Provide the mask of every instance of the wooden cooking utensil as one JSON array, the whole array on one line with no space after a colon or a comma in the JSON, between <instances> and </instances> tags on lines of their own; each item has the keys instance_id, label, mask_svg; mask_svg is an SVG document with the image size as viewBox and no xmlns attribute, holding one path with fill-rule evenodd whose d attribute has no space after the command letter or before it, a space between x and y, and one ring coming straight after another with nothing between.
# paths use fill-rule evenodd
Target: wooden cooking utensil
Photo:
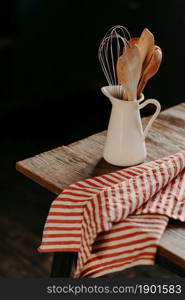
<instances>
[{"instance_id":1,"label":"wooden cooking utensil","mask_svg":"<svg viewBox=\"0 0 185 300\"><path fill-rule=\"evenodd\" d=\"M149 52L147 53L142 66L142 72L145 69L151 59L152 55L153 55L154 47L154 38L151 37L153 36L152 33L147 29L145 29L142 34L143 34L142 39L142 40L138 37L131 38L128 42L130 43L128 44L132 44L137 45L140 51L141 56L144 55L143 52L143 46L142 44L142 48L140 44L142 41L146 35L149 35L152 43L148 49ZM139 39L140 41L140 42L139 44ZM152 47L153 44L153 49ZM146 48L145 50L147 51Z\"/></svg>"},{"instance_id":2,"label":"wooden cooking utensil","mask_svg":"<svg viewBox=\"0 0 185 300\"><path fill-rule=\"evenodd\" d=\"M153 53L155 42L153 34L146 28L145 28L142 33L138 41L137 40L137 45L139 49L141 57L142 69L143 70L145 69L149 62L153 54Z\"/></svg>"},{"instance_id":3,"label":"wooden cooking utensil","mask_svg":"<svg viewBox=\"0 0 185 300\"><path fill-rule=\"evenodd\" d=\"M148 64L144 70L140 81L138 87L137 92L137 96L138 98L141 94L146 85L146 84L150 78L154 76L157 72L160 66L162 59L162 51L160 47L155 45L152 57Z\"/></svg>"},{"instance_id":4,"label":"wooden cooking utensil","mask_svg":"<svg viewBox=\"0 0 185 300\"><path fill-rule=\"evenodd\" d=\"M142 66L141 61L140 54L139 50L137 46L133 44L126 44L123 50L123 54L118 58L116 68L117 75L118 81L124 88L125 91L123 97L124 100L129 100L129 101L137 99L137 88L138 84L141 74L141 70Z\"/></svg>"}]
</instances>

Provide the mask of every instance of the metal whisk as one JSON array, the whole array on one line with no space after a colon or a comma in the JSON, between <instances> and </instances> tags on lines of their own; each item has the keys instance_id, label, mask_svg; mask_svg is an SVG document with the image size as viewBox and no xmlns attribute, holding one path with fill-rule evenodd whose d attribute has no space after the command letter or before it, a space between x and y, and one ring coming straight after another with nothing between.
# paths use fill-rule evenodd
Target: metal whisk
<instances>
[{"instance_id":1,"label":"metal whisk","mask_svg":"<svg viewBox=\"0 0 185 300\"><path fill-rule=\"evenodd\" d=\"M118 59L122 54L126 44L128 44L128 39L129 41L131 37L130 34L126 28L120 25L117 25L109 29L101 41L98 52L98 57L103 71L109 86L117 86L117 91L119 98L123 93L123 88L118 82L116 71L116 64Z\"/></svg>"}]
</instances>

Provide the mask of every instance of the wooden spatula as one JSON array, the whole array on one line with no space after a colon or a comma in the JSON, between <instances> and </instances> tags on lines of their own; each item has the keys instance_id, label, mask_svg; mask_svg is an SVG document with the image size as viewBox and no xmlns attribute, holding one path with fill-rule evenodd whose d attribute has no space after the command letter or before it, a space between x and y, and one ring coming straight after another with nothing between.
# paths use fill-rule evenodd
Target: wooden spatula
<instances>
[{"instance_id":1,"label":"wooden spatula","mask_svg":"<svg viewBox=\"0 0 185 300\"><path fill-rule=\"evenodd\" d=\"M142 69L143 70L145 69L149 62L153 54L153 53L155 42L153 34L146 28L145 28L142 33L138 41L137 40L137 45L139 49L141 57Z\"/></svg>"},{"instance_id":2,"label":"wooden spatula","mask_svg":"<svg viewBox=\"0 0 185 300\"><path fill-rule=\"evenodd\" d=\"M154 39L152 33L147 29L145 29L142 34L142 39L141 39L138 37L131 38L129 41L129 44L136 45L138 46L140 53L142 61L143 61L142 66L142 73L146 67L151 59L152 55L153 55L154 47ZM151 45L146 45L146 36L149 35L151 40L151 44L149 43ZM148 51L149 52L144 54L143 50L144 44L142 42L144 38L145 42L145 44L148 49L149 50L145 49L145 53L146 52ZM142 56L145 56L145 60L144 57ZM144 61L143 60L144 59Z\"/></svg>"},{"instance_id":3,"label":"wooden spatula","mask_svg":"<svg viewBox=\"0 0 185 300\"><path fill-rule=\"evenodd\" d=\"M148 81L148 80L156 74L160 66L162 59L162 51L160 47L156 45L155 45L154 49L153 54L148 64L144 70L142 74L142 76L138 86L137 92L137 96L140 97L140 96Z\"/></svg>"},{"instance_id":4,"label":"wooden spatula","mask_svg":"<svg viewBox=\"0 0 185 300\"><path fill-rule=\"evenodd\" d=\"M133 44L129 44L124 46L123 53L119 58L118 57L116 69L117 73L118 81L123 87L125 91L123 98L125 100L129 100L129 101L137 99L137 88L138 84L141 74L141 67L142 67L140 54L139 50L137 46Z\"/></svg>"}]
</instances>

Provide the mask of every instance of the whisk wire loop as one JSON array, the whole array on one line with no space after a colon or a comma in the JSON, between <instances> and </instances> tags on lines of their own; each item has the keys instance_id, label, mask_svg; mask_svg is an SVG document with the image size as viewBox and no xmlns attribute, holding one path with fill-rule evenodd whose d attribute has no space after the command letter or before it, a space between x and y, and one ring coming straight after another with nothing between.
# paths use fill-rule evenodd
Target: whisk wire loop
<instances>
[{"instance_id":1,"label":"whisk wire loop","mask_svg":"<svg viewBox=\"0 0 185 300\"><path fill-rule=\"evenodd\" d=\"M124 26L120 25L116 25L116 26L111 27L106 33L102 40L101 39L100 45L98 51L98 57L104 74L109 86L116 86L118 87L118 91L117 91L120 95L120 97L122 92L123 94L123 87L118 83L116 71L116 67L117 59L124 53L122 52L127 50L126 49L128 45L128 41L131 37L129 32Z\"/></svg>"}]
</instances>

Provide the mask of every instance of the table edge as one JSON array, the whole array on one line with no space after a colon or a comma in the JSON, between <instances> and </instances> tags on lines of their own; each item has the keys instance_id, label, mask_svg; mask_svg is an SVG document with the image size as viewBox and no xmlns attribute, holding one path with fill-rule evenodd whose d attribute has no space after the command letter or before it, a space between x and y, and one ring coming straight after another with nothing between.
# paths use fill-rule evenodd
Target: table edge
<instances>
[{"instance_id":1,"label":"table edge","mask_svg":"<svg viewBox=\"0 0 185 300\"><path fill-rule=\"evenodd\" d=\"M48 180L45 179L38 175L34 174L34 179L36 180L33 180L33 174L30 170L25 167L24 168L21 164L22 161L19 161L18 163L17 161L15 167L18 172L19 170L19 172L27 177L37 184L41 185L42 187L47 189L49 192L53 192L54 194L59 195L63 190L58 187L54 184Z\"/></svg>"}]
</instances>

